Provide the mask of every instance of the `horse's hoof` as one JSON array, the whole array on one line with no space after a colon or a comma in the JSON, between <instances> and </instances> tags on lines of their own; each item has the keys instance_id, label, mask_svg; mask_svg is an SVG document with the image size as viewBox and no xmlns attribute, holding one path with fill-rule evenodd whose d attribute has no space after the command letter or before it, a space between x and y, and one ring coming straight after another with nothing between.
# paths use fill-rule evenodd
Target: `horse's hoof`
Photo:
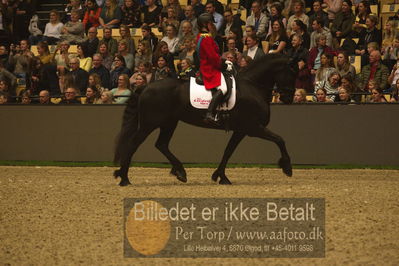
<instances>
[{"instance_id":1,"label":"horse's hoof","mask_svg":"<svg viewBox=\"0 0 399 266\"><path fill-rule=\"evenodd\" d=\"M119 186L126 186L131 185L130 181L128 179L126 180L127 179L122 179L120 183L119 182Z\"/></svg>"},{"instance_id":2,"label":"horse's hoof","mask_svg":"<svg viewBox=\"0 0 399 266\"><path fill-rule=\"evenodd\" d=\"M185 183L187 182L187 175L184 169L178 170L174 168L172 168L170 173L175 176L176 176L177 179L182 182Z\"/></svg>"},{"instance_id":3,"label":"horse's hoof","mask_svg":"<svg viewBox=\"0 0 399 266\"><path fill-rule=\"evenodd\" d=\"M212 175L211 179L215 182L217 182L218 178L219 178L219 174L217 170L212 174Z\"/></svg>"},{"instance_id":4,"label":"horse's hoof","mask_svg":"<svg viewBox=\"0 0 399 266\"><path fill-rule=\"evenodd\" d=\"M229 180L229 178L228 180L226 176L225 178L221 178L219 182L219 184L226 185L231 185L232 184Z\"/></svg>"},{"instance_id":5,"label":"horse's hoof","mask_svg":"<svg viewBox=\"0 0 399 266\"><path fill-rule=\"evenodd\" d=\"M291 177L293 173L292 170L292 166L290 160L291 159L286 159L280 158L278 165L279 163L279 165L282 169L283 173L287 175L289 177Z\"/></svg>"}]
</instances>

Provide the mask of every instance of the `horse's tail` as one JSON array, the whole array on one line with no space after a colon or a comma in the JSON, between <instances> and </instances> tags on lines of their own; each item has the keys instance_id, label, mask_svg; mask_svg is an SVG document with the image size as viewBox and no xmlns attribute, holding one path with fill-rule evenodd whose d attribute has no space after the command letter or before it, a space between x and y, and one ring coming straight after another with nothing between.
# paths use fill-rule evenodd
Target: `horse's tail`
<instances>
[{"instance_id":1,"label":"horse's tail","mask_svg":"<svg viewBox=\"0 0 399 266\"><path fill-rule=\"evenodd\" d=\"M129 99L126 107L124 111L121 130L117 136L114 157L114 163L116 164L120 163L120 161L123 151L126 147L129 139L134 135L138 128L138 106L139 94L133 93Z\"/></svg>"}]
</instances>

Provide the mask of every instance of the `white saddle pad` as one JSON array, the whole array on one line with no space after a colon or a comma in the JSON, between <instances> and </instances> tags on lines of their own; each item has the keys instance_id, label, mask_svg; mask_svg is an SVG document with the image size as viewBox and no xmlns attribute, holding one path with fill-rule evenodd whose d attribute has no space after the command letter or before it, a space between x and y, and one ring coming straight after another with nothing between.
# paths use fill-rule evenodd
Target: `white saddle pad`
<instances>
[{"instance_id":1,"label":"white saddle pad","mask_svg":"<svg viewBox=\"0 0 399 266\"><path fill-rule=\"evenodd\" d=\"M190 100L191 104L194 108L201 109L207 109L210 103L212 98L212 94L210 90L206 90L204 85L198 85L196 82L194 77L190 77ZM230 110L234 107L236 100L236 86L235 79L231 76L232 82L232 92L227 104L227 106L225 102L218 110ZM227 92L227 87L223 74L221 77L221 84L220 88L224 94Z\"/></svg>"}]
</instances>

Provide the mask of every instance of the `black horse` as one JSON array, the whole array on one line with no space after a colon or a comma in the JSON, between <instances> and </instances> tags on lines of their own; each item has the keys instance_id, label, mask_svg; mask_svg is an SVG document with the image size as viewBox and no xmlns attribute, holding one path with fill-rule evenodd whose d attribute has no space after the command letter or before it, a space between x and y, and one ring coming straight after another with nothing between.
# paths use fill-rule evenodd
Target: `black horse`
<instances>
[{"instance_id":1,"label":"black horse","mask_svg":"<svg viewBox=\"0 0 399 266\"><path fill-rule=\"evenodd\" d=\"M171 173L183 182L187 182L186 172L181 162L169 151L169 143L175 130L179 120L197 126L218 129L225 129L225 125L215 126L203 123L206 110L195 109L191 106L189 98L189 83L173 79L167 79L151 83L139 94L133 94L129 100L123 116L122 128L117 142L114 161L120 164L120 169L114 172L115 178L121 177L120 187L129 185L128 172L132 156L150 133L160 127L160 133L155 145L166 157L172 165ZM216 181L220 178L219 184L231 184L224 172L229 159L238 145L245 136L257 137L271 141L277 144L281 152L281 157L278 163L287 176L292 176L292 168L290 159L283 138L266 128L270 119L270 110L269 103L272 97L272 90L276 84L280 94L280 100L284 103L292 103L294 91L295 71L291 65L288 57L275 54L268 54L250 64L247 69L238 75L236 81L237 86L236 105L230 112L229 122L229 129L234 132L226 148L221 162L212 176L212 180Z\"/></svg>"}]
</instances>

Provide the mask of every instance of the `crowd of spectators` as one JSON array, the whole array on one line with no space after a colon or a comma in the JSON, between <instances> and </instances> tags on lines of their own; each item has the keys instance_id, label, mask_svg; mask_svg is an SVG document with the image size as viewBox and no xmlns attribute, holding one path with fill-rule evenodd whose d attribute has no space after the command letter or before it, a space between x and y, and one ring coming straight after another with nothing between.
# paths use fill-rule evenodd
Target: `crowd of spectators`
<instances>
[{"instance_id":1,"label":"crowd of spectators","mask_svg":"<svg viewBox=\"0 0 399 266\"><path fill-rule=\"evenodd\" d=\"M218 33L215 37L222 58L232 61L239 72L254 60L268 53L279 53L289 55L298 68L294 102L358 102L363 100L371 102L398 101L399 67L399 37L396 33L399 12L378 29L379 16L371 12L370 5L377 3L372 1L328 0L303 1L299 0L286 0L240 1L244 8L248 8L248 17L241 16L240 8L224 5L217 0L210 0L204 4L197 0L188 1L188 6L181 6L178 0L168 0L164 6L158 0L71 0L66 3L64 12L50 10L48 23L41 28L32 2L25 0L0 2L0 103L81 104L123 104L132 93L145 87L148 83L169 77L187 80L195 75L198 68L195 58L197 28L196 17L205 11L213 15ZM357 73L353 65L355 58L360 58L361 72ZM136 43L131 33L141 31L140 39ZM36 56L31 50L33 44L37 50ZM76 47L76 51L71 51L72 46ZM116 30L119 36L112 35ZM163 35L155 35L155 31ZM384 98L389 93L389 99Z\"/></svg>"}]
</instances>

